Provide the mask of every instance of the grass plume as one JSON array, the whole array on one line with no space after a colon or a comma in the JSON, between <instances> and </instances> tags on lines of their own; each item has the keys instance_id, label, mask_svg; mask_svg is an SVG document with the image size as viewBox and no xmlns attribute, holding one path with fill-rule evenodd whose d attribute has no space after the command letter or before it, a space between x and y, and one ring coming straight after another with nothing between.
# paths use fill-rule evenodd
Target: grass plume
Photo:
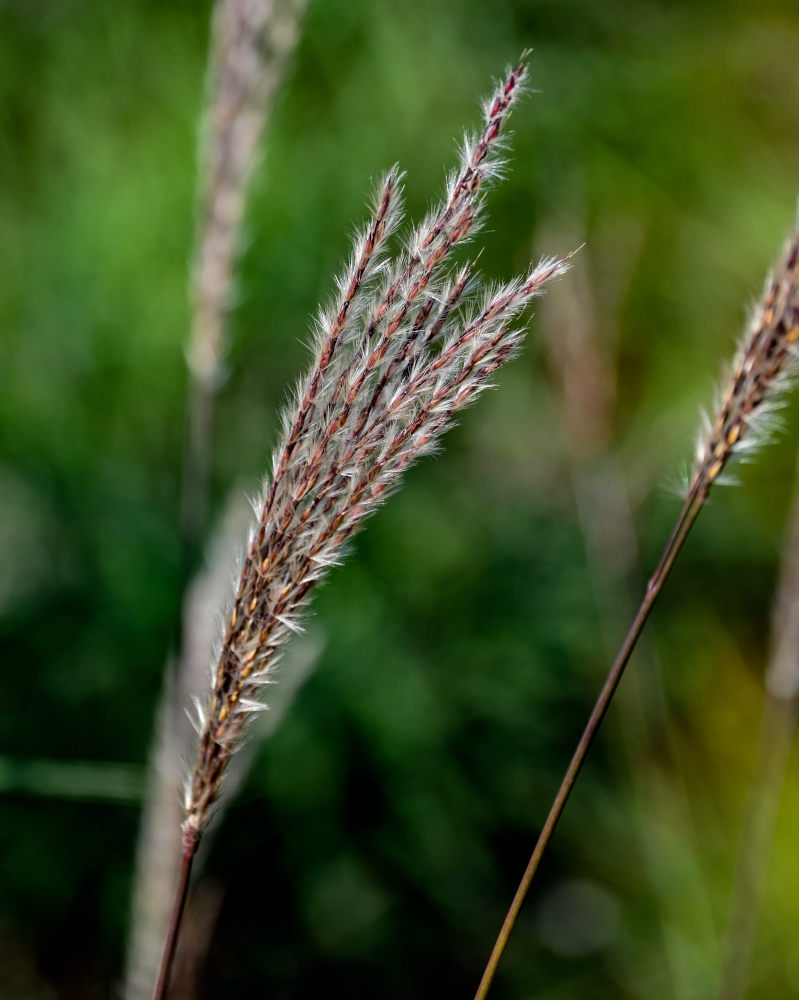
<instances>
[{"instance_id":1,"label":"grass plume","mask_svg":"<svg viewBox=\"0 0 799 1000\"><path fill-rule=\"evenodd\" d=\"M186 790L182 871L155 996L164 995L194 853L249 719L264 707L260 697L290 635L300 630L300 617L316 585L342 557L347 541L397 486L405 469L423 454L431 452L459 412L488 387L495 371L519 349L524 332L519 316L549 280L565 272L569 259L543 259L523 276L484 290L475 305L473 264L450 267L451 252L480 228L484 187L500 170L504 128L526 74L526 52L485 103L483 129L463 144L459 167L448 180L445 198L410 235L392 262L387 243L401 221L401 174L392 169L379 184L371 219L356 243L349 265L338 279L336 300L316 320L313 363L284 418L283 438L261 498L216 666L208 704L198 704L199 748Z\"/></svg>"}]
</instances>

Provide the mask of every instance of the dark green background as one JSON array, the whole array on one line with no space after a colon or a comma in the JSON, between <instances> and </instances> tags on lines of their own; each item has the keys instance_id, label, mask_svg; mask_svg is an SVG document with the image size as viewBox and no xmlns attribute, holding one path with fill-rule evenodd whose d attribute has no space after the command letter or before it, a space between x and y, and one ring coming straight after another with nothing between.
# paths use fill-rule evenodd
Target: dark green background
<instances>
[{"instance_id":1,"label":"dark green background","mask_svg":"<svg viewBox=\"0 0 799 1000\"><path fill-rule=\"evenodd\" d=\"M491 193L481 266L488 277L511 276L540 252L561 253L586 240L579 267L555 286L531 323L529 347L447 439L445 453L411 471L404 489L375 517L313 605L326 650L220 830L207 871L224 889L221 917L203 981L205 997L469 997L625 621L623 606L639 592L678 507L669 489L690 459L697 420L795 214L799 178L799 15L791 2L476 2L312 2L298 53L279 100L249 215L225 386L219 397L213 471L213 512L260 479L277 435L276 413L305 363L309 318L331 285L376 176L397 160L407 171L407 205L415 219L440 191L462 129L479 123L478 98L527 45L532 93L515 112L509 177ZM57 764L76 761L144 767L164 660L177 626L180 575L177 529L184 416L187 260L192 239L196 141L209 22L208 3L3 0L0 4L0 734L4 791L0 808L0 994L7 998L112 997L121 978L138 810L135 803L90 800L83 786L59 783ZM511 999L711 997L745 800L756 754L770 609L793 481L796 423L789 409L784 438L741 472L743 487L714 495L656 611L651 632L581 778L503 965L494 995ZM607 466L597 455L576 470L565 449L559 399L542 344L573 306L589 314L617 369L617 400L605 446L628 489L641 550L640 572L621 584L617 566L589 564L573 484ZM752 998L799 994L798 764L794 759L781 812L754 966ZM44 781L24 780L32 759Z\"/></svg>"}]
</instances>

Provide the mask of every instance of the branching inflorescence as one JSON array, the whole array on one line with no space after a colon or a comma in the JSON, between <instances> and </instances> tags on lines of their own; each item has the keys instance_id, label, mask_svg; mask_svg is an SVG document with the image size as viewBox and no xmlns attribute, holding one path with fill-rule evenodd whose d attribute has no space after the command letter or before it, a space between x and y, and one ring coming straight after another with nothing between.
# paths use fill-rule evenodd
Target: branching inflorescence
<instances>
[{"instance_id":1,"label":"branching inflorescence","mask_svg":"<svg viewBox=\"0 0 799 1000\"><path fill-rule=\"evenodd\" d=\"M478 136L464 143L460 168L448 182L446 198L412 235L397 259L390 262L386 245L401 219L401 175L393 169L380 184L371 221L356 245L349 267L338 280L338 299L317 319L314 365L298 389L295 405L285 416L283 436L248 548L215 671L210 705L200 711L200 749L187 786L183 844L189 852L202 834L230 757L239 743L247 717L263 707L258 697L316 584L341 558L343 547L369 514L397 487L403 471L418 457L432 450L459 410L476 399L499 366L517 351L524 333L518 316L549 280L565 271L569 259L540 261L526 276L485 292L479 306L472 305L473 265L449 266L451 251L480 228L482 187L499 171L501 134L525 76L525 55L485 105L485 125Z\"/></svg>"}]
</instances>

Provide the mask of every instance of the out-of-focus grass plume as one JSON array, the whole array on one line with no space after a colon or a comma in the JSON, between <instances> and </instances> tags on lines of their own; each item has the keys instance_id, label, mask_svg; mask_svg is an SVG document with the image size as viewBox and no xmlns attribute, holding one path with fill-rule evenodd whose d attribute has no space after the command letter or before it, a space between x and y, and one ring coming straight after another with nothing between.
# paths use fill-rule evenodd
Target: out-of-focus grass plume
<instances>
[{"instance_id":1,"label":"out-of-focus grass plume","mask_svg":"<svg viewBox=\"0 0 799 1000\"><path fill-rule=\"evenodd\" d=\"M138 811L120 795L84 794L62 765L113 767L144 764L164 658L178 619L180 462L185 394L186 286L194 216L196 142L210 19L209 5L6 0L0 7L0 624L4 684L0 721L3 760L53 765L37 789L5 786L0 821L0 995L11 998L106 997L120 980ZM799 15L788 2L540 2L382 5L311 3L294 63L277 104L251 207L211 471L212 513L217 516L233 482L259 478L279 432L274 416L305 364L310 318L345 255L370 182L397 161L407 170L407 215L420 218L487 81L531 45L531 94L516 111L509 177L489 195L490 228L480 266L492 277L523 270L543 231L574 232L590 249L585 270L595 336L617 373L609 426L594 441L622 472L644 567L650 567L677 506L667 490L689 451L699 408L706 405L794 209L799 181ZM436 462L422 463L332 576L313 609L328 639L320 662L254 767L206 862L224 891L216 937L201 981L205 996L278 994L387 997L468 995L606 666L602 635L618 638L626 623L598 604L562 441L559 397L533 335L523 356L496 376L502 388L465 415ZM712 995L745 800L756 757L771 605L793 478L796 420L790 404L783 439L738 473L743 487L716 494L693 535L652 619L664 706L636 761L625 750L625 713L613 710L569 807L501 971L496 996L687 998ZM790 997L799 992L799 891L797 761L790 758L751 970L750 997ZM549 295L576 294L565 279Z\"/></svg>"}]
</instances>

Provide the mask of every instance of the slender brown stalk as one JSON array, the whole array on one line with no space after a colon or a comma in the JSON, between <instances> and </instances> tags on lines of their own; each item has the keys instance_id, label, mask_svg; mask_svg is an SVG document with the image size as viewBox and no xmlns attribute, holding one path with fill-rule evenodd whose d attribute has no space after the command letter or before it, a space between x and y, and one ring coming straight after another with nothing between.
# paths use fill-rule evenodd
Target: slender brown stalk
<instances>
[{"instance_id":1,"label":"slender brown stalk","mask_svg":"<svg viewBox=\"0 0 799 1000\"><path fill-rule=\"evenodd\" d=\"M640 555L634 520L635 497L631 494L613 439L617 414L616 389L618 378L618 306L626 294L641 245L641 231L628 223L596 226L598 243L578 256L570 274L568 295L546 296L538 312L551 378L556 418L561 429L563 456L585 549L586 566L598 615L602 654L609 664L617 652L619 626L631 621L640 598ZM660 950L664 957L663 991L674 1000L688 997L682 963L670 933L676 904L708 911L709 897L702 879L691 884L691 898L676 900L673 882L663 878L663 857L653 830L679 819L681 852L685 855L695 848L695 831L683 781L662 781L662 767L678 768L678 758L671 753L661 668L650 624L636 647L637 669L628 673L615 698L621 752L631 780L637 832L635 850L646 870L661 933ZM548 224L537 238L544 245L558 244L567 238L562 226Z\"/></svg>"},{"instance_id":2,"label":"slender brown stalk","mask_svg":"<svg viewBox=\"0 0 799 1000\"><path fill-rule=\"evenodd\" d=\"M184 838L182 857L172 910L170 915L159 972L152 1000L163 1000L167 995L177 943L179 930L187 896L192 866L199 842L198 838Z\"/></svg>"},{"instance_id":3,"label":"slender brown stalk","mask_svg":"<svg viewBox=\"0 0 799 1000\"><path fill-rule=\"evenodd\" d=\"M676 558L702 506L702 501L696 496L689 496L684 505L657 569L649 581L644 597L616 658L607 676L551 807L521 881L508 911L475 995L475 1000L483 1000L487 994L516 922L523 903L547 846L553 834L586 757L654 604L670 572Z\"/></svg>"},{"instance_id":4,"label":"slender brown stalk","mask_svg":"<svg viewBox=\"0 0 799 1000\"><path fill-rule=\"evenodd\" d=\"M475 995L475 1000L485 1000L530 886L589 750L655 602L689 533L711 490L735 452L749 450L764 439L763 420L773 408L772 400L785 386L799 337L799 233L789 243L767 288L750 330L742 345L717 409L715 419L705 427L699 443L691 486L632 624L612 665L551 807L521 881L505 918Z\"/></svg>"},{"instance_id":5,"label":"slender brown stalk","mask_svg":"<svg viewBox=\"0 0 799 1000\"><path fill-rule=\"evenodd\" d=\"M181 923L180 946L176 951L169 988L168 1000L199 1000L204 991L203 986L208 954L225 902L228 885L225 881L206 874L202 879L191 878L192 890L188 897ZM193 868L196 874L199 858L199 852Z\"/></svg>"}]
</instances>

